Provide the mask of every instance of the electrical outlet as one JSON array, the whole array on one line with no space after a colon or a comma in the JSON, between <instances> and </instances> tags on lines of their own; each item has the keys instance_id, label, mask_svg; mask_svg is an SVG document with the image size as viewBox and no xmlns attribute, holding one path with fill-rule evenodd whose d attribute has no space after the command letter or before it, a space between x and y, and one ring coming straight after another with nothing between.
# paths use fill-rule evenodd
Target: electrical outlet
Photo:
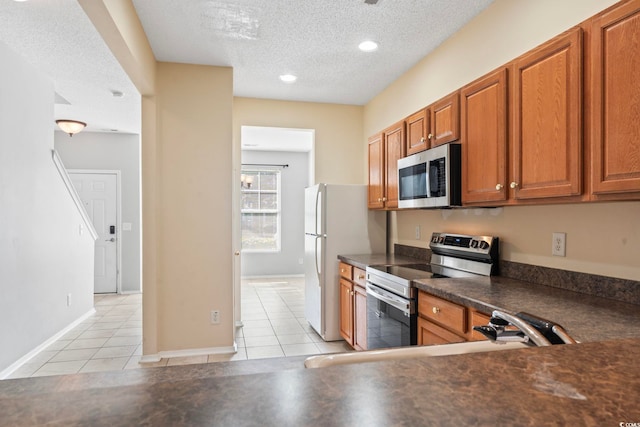
<instances>
[{"instance_id":1,"label":"electrical outlet","mask_svg":"<svg viewBox=\"0 0 640 427\"><path fill-rule=\"evenodd\" d=\"M211 320L210 318L211 324L219 324L220 322L220 311L218 310L212 310L211 313Z\"/></svg>"},{"instance_id":2,"label":"electrical outlet","mask_svg":"<svg viewBox=\"0 0 640 427\"><path fill-rule=\"evenodd\" d=\"M558 232L554 232L552 235L552 255L564 257L566 254L566 233Z\"/></svg>"},{"instance_id":3,"label":"electrical outlet","mask_svg":"<svg viewBox=\"0 0 640 427\"><path fill-rule=\"evenodd\" d=\"M420 225L416 225L418 226L415 226L415 238L416 240L420 240L421 236L421 229Z\"/></svg>"}]
</instances>

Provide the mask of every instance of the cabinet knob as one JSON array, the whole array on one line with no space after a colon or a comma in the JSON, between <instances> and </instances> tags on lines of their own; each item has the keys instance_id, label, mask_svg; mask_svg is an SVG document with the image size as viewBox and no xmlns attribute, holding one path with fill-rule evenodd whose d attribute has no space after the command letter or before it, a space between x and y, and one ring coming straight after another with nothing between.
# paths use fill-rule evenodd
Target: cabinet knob
<instances>
[{"instance_id":1,"label":"cabinet knob","mask_svg":"<svg viewBox=\"0 0 640 427\"><path fill-rule=\"evenodd\" d=\"M428 139L432 140L431 139L433 138L433 134L431 133L428 134Z\"/></svg>"},{"instance_id":2,"label":"cabinet knob","mask_svg":"<svg viewBox=\"0 0 640 427\"><path fill-rule=\"evenodd\" d=\"M518 188L518 183L514 182L511 182L510 187L510 188L515 189L517 186Z\"/></svg>"},{"instance_id":3,"label":"cabinet knob","mask_svg":"<svg viewBox=\"0 0 640 427\"><path fill-rule=\"evenodd\" d=\"M500 190L504 187L503 186L502 184L498 184L495 186L496 190Z\"/></svg>"},{"instance_id":4,"label":"cabinet knob","mask_svg":"<svg viewBox=\"0 0 640 427\"><path fill-rule=\"evenodd\" d=\"M351 290L350 295L353 296L354 294L353 290L352 292Z\"/></svg>"},{"instance_id":5,"label":"cabinet knob","mask_svg":"<svg viewBox=\"0 0 640 427\"><path fill-rule=\"evenodd\" d=\"M388 198L384 197L382 199L383 203L385 201L387 201L387 199Z\"/></svg>"},{"instance_id":6,"label":"cabinet knob","mask_svg":"<svg viewBox=\"0 0 640 427\"><path fill-rule=\"evenodd\" d=\"M440 308L434 306L433 308L432 306L432 311L434 314L438 314L441 311Z\"/></svg>"},{"instance_id":7,"label":"cabinet knob","mask_svg":"<svg viewBox=\"0 0 640 427\"><path fill-rule=\"evenodd\" d=\"M365 278L365 275L362 275L362 274L358 276L358 279L361 280Z\"/></svg>"},{"instance_id":8,"label":"cabinet knob","mask_svg":"<svg viewBox=\"0 0 640 427\"><path fill-rule=\"evenodd\" d=\"M380 198L378 198L377 201L380 202L383 200Z\"/></svg>"},{"instance_id":9,"label":"cabinet knob","mask_svg":"<svg viewBox=\"0 0 640 427\"><path fill-rule=\"evenodd\" d=\"M420 142L423 143L425 142L425 137L421 137Z\"/></svg>"},{"instance_id":10,"label":"cabinet knob","mask_svg":"<svg viewBox=\"0 0 640 427\"><path fill-rule=\"evenodd\" d=\"M342 272L340 273L343 273L347 271L344 269L339 270Z\"/></svg>"}]
</instances>

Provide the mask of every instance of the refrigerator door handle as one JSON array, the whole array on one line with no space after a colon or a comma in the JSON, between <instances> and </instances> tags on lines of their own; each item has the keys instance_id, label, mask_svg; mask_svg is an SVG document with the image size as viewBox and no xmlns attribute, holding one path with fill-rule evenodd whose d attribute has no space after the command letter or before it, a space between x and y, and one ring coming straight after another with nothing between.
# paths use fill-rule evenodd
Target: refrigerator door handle
<instances>
[{"instance_id":1,"label":"refrigerator door handle","mask_svg":"<svg viewBox=\"0 0 640 427\"><path fill-rule=\"evenodd\" d=\"M321 273L318 260L321 253L319 255L318 250L318 241L323 237L319 235L318 234L315 238L315 264L316 272L318 279L318 285L321 286Z\"/></svg>"},{"instance_id":2,"label":"refrigerator door handle","mask_svg":"<svg viewBox=\"0 0 640 427\"><path fill-rule=\"evenodd\" d=\"M319 224L322 220L322 188L318 186L318 191L316 194L316 207L315 211L316 217L314 218L315 224L314 226L316 235L317 234L319 234L324 231L322 227L318 227L318 222Z\"/></svg>"}]
</instances>

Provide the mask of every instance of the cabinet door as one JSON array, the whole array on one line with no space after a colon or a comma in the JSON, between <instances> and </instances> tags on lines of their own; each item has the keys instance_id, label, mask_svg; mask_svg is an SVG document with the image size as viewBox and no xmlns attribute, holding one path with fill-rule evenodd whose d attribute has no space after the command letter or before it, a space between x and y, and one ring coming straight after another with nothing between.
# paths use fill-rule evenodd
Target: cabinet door
<instances>
[{"instance_id":1,"label":"cabinet door","mask_svg":"<svg viewBox=\"0 0 640 427\"><path fill-rule=\"evenodd\" d=\"M431 131L430 146L433 147L446 143L458 140L460 135L460 119L459 96L458 91L443 98L430 106L431 114Z\"/></svg>"},{"instance_id":2,"label":"cabinet door","mask_svg":"<svg viewBox=\"0 0 640 427\"><path fill-rule=\"evenodd\" d=\"M405 125L403 121L397 123L383 132L384 137L385 157L385 196L383 197L385 208L398 208L398 181L397 162L400 158L405 157Z\"/></svg>"},{"instance_id":3,"label":"cabinet door","mask_svg":"<svg viewBox=\"0 0 640 427\"><path fill-rule=\"evenodd\" d=\"M383 199L384 195L384 170L384 152L383 134L379 133L369 138L368 151L369 176L368 189L368 209L380 209L384 208L384 203Z\"/></svg>"},{"instance_id":4,"label":"cabinet door","mask_svg":"<svg viewBox=\"0 0 640 427\"><path fill-rule=\"evenodd\" d=\"M464 338L453 333L421 317L418 317L418 332L417 345L432 345L465 342Z\"/></svg>"},{"instance_id":5,"label":"cabinet door","mask_svg":"<svg viewBox=\"0 0 640 427\"><path fill-rule=\"evenodd\" d=\"M353 345L353 285L351 282L344 279L340 279L340 332L342 337L351 345Z\"/></svg>"},{"instance_id":6,"label":"cabinet door","mask_svg":"<svg viewBox=\"0 0 640 427\"><path fill-rule=\"evenodd\" d=\"M513 147L511 188L516 199L528 199L577 195L581 194L582 172L582 29L576 28L555 38L513 62Z\"/></svg>"},{"instance_id":7,"label":"cabinet door","mask_svg":"<svg viewBox=\"0 0 640 427\"><path fill-rule=\"evenodd\" d=\"M423 109L410 116L405 120L406 124L406 154L410 155L427 149L429 144L428 138L430 126L429 119L429 109Z\"/></svg>"},{"instance_id":8,"label":"cabinet door","mask_svg":"<svg viewBox=\"0 0 640 427\"><path fill-rule=\"evenodd\" d=\"M640 191L640 74L638 68L640 64L640 1L636 0L624 4L608 12L598 16L593 20L591 49L592 57L591 116L592 190L594 194L634 192Z\"/></svg>"},{"instance_id":9,"label":"cabinet door","mask_svg":"<svg viewBox=\"0 0 640 427\"><path fill-rule=\"evenodd\" d=\"M354 315L353 340L353 346L358 350L367 350L367 297L365 289L359 286L354 286L354 297L353 301L354 305L353 311Z\"/></svg>"},{"instance_id":10,"label":"cabinet door","mask_svg":"<svg viewBox=\"0 0 640 427\"><path fill-rule=\"evenodd\" d=\"M462 154L462 203L482 203L507 200L507 121L508 117L507 108L507 68L502 68L468 85L461 89L461 132Z\"/></svg>"},{"instance_id":11,"label":"cabinet door","mask_svg":"<svg viewBox=\"0 0 640 427\"><path fill-rule=\"evenodd\" d=\"M469 329L469 333L468 337L469 341L476 341L487 340L487 338L482 334L472 329L475 326L481 326L488 325L490 321L491 317L483 313L470 309L469 319L470 319Z\"/></svg>"}]
</instances>

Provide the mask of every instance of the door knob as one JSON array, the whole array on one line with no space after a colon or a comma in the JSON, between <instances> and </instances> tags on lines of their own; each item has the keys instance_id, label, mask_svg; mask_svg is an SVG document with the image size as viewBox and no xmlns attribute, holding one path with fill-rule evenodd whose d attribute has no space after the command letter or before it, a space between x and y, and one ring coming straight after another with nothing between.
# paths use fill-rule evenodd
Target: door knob
<instances>
[{"instance_id":1,"label":"door knob","mask_svg":"<svg viewBox=\"0 0 640 427\"><path fill-rule=\"evenodd\" d=\"M111 237L113 238L111 238L104 241L111 242L115 242L115 238Z\"/></svg>"}]
</instances>

